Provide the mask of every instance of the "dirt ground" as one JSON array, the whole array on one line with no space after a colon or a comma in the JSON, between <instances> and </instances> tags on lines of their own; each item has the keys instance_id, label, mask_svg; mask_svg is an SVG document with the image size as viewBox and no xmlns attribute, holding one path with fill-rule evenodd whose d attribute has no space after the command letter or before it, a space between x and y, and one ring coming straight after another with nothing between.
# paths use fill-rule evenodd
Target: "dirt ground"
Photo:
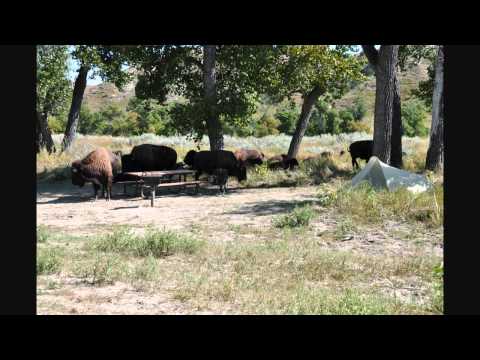
<instances>
[{"instance_id":1,"label":"dirt ground","mask_svg":"<svg viewBox=\"0 0 480 360\"><path fill-rule=\"evenodd\" d=\"M150 207L150 200L123 195L123 185L114 185L112 200L108 202L103 199L94 201L92 187L87 185L83 188L73 187L69 181L37 184L37 225L43 225L63 233L83 235L110 231L114 225L128 225L140 232L148 225L179 231L183 230L190 231L197 225L211 230L209 241L235 241L235 229L246 224L252 228L261 228L270 223L273 217L287 212L297 205L313 201L318 190L316 186L249 189L231 188L226 195L219 195L215 187L203 189L196 196L192 190L184 192L162 190L155 202L155 207ZM110 286L94 287L83 284L72 278L51 275L40 277L38 285L38 314L207 314L236 313L235 309L222 307L206 309L192 309L170 296L167 283L163 290L152 293L138 292L128 284L118 283ZM340 220L330 212L321 213L312 225L319 237L319 245L333 250L350 250L371 255L390 255L399 256L415 254L419 246L395 236L385 230L394 227L400 231L403 227L402 223L386 224L379 229L371 228L366 231L360 231L351 239L344 241L321 241L322 232L335 227ZM443 234L422 234L416 243L421 242L423 252L427 251L436 256L443 256ZM62 283L60 292L47 290L50 282ZM245 234L254 240L255 235ZM128 188L130 194L134 188Z\"/></svg>"},{"instance_id":2,"label":"dirt ground","mask_svg":"<svg viewBox=\"0 0 480 360\"><path fill-rule=\"evenodd\" d=\"M151 208L150 199L123 195L123 185L114 185L112 199L109 203L103 199L94 201L92 187L87 185L82 188L72 186L70 182L51 184L39 184L37 188L37 223L72 234L85 234L101 231L104 224L106 232L113 225L128 225L140 230L147 225L177 230L188 229L195 223L207 226L211 223L217 223L235 225L260 225L277 213L283 213L291 209L297 204L315 200L315 187L288 188L238 189L232 188L224 195L219 194L216 187L202 188L196 196L192 188L185 191L173 190L164 190L155 198L155 206ZM129 194L134 192L133 187L126 189Z\"/></svg>"}]
</instances>

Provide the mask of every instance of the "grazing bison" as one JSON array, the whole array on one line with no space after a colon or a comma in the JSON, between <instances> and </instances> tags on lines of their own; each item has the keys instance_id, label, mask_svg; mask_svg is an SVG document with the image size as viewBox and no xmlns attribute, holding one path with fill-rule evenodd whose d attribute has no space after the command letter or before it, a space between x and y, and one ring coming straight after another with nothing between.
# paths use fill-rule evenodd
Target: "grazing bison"
<instances>
[{"instance_id":1,"label":"grazing bison","mask_svg":"<svg viewBox=\"0 0 480 360\"><path fill-rule=\"evenodd\" d=\"M373 140L362 140L358 141L352 143L349 147L349 151L352 159L352 167L355 168L355 167L360 168L356 160L358 158L368 161L372 155L373 151Z\"/></svg>"},{"instance_id":2,"label":"grazing bison","mask_svg":"<svg viewBox=\"0 0 480 360\"><path fill-rule=\"evenodd\" d=\"M228 173L228 176L235 176L239 182L247 179L246 168L242 163L237 160L232 152L223 150L213 151L201 151L197 152L192 150L187 153L184 162L192 167L196 172L195 177L197 181L199 177L203 172L212 175L215 169L226 169Z\"/></svg>"},{"instance_id":3,"label":"grazing bison","mask_svg":"<svg viewBox=\"0 0 480 360\"><path fill-rule=\"evenodd\" d=\"M98 200L98 191L101 185L102 189L102 194L105 194L105 189L107 193L106 201L110 200L111 196L111 190L113 179L113 174L112 163L116 161L115 155L110 151L104 148L98 148L90 153L82 160L77 160L73 162L71 168L72 184L83 187L85 183L90 182L92 183L94 188L95 200Z\"/></svg>"},{"instance_id":4,"label":"grazing bison","mask_svg":"<svg viewBox=\"0 0 480 360\"><path fill-rule=\"evenodd\" d=\"M175 150L167 146L147 144L143 144L134 147L131 152L131 160L141 168L141 171L150 171L171 170L175 169L177 158L177 154Z\"/></svg>"},{"instance_id":5,"label":"grazing bison","mask_svg":"<svg viewBox=\"0 0 480 360\"><path fill-rule=\"evenodd\" d=\"M283 155L278 155L270 158L268 161L268 165L269 169L277 169L281 168L285 170L289 169L290 170L294 170L296 166L297 168L299 165L298 161L294 158L288 159L288 156L285 154L281 154Z\"/></svg>"},{"instance_id":6,"label":"grazing bison","mask_svg":"<svg viewBox=\"0 0 480 360\"><path fill-rule=\"evenodd\" d=\"M234 153L235 158L247 166L262 165L264 160L265 156L263 153L256 150L246 149L239 149L241 150L236 150Z\"/></svg>"},{"instance_id":7,"label":"grazing bison","mask_svg":"<svg viewBox=\"0 0 480 360\"><path fill-rule=\"evenodd\" d=\"M190 150L186 155L184 159L184 163L190 167L193 167L195 154L198 152L194 150Z\"/></svg>"}]
</instances>

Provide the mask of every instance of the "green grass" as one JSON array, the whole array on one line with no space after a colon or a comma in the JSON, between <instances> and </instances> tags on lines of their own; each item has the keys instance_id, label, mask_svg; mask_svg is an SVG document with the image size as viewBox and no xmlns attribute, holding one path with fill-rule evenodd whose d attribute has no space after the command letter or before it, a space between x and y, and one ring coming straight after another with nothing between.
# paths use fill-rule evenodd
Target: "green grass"
<instances>
[{"instance_id":1,"label":"green grass","mask_svg":"<svg viewBox=\"0 0 480 360\"><path fill-rule=\"evenodd\" d=\"M311 220L315 217L316 213L314 209L309 205L299 207L295 207L295 209L288 214L279 216L279 217L273 219L273 225L278 228L294 228L299 227L308 226Z\"/></svg>"},{"instance_id":2,"label":"green grass","mask_svg":"<svg viewBox=\"0 0 480 360\"><path fill-rule=\"evenodd\" d=\"M112 233L94 240L91 244L92 249L104 252L113 252L132 255L138 257L146 257L150 256L157 257L162 257L178 253L182 253L191 254L195 252L202 246L202 242L189 235L180 234L170 231L162 230L148 229L144 235L136 235L128 228L116 230Z\"/></svg>"},{"instance_id":3,"label":"green grass","mask_svg":"<svg viewBox=\"0 0 480 360\"><path fill-rule=\"evenodd\" d=\"M43 243L47 242L49 238L51 238L52 235L50 231L47 226L42 225L38 225L37 228L36 235L37 233L37 242L39 243Z\"/></svg>"},{"instance_id":4,"label":"green grass","mask_svg":"<svg viewBox=\"0 0 480 360\"><path fill-rule=\"evenodd\" d=\"M47 275L56 273L60 272L63 261L63 252L56 248L39 248L37 251L37 262L36 267L37 275Z\"/></svg>"}]
</instances>

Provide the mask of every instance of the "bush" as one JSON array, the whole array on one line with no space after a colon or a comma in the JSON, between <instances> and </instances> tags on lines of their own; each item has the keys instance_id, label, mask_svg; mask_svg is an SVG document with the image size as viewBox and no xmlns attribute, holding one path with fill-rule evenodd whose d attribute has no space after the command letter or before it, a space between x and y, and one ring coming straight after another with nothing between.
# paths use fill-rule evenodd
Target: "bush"
<instances>
[{"instance_id":1,"label":"bush","mask_svg":"<svg viewBox=\"0 0 480 360\"><path fill-rule=\"evenodd\" d=\"M48 119L48 124L50 129L52 133L56 134L60 134L64 133L66 127L67 119L66 117L54 116L50 116Z\"/></svg>"},{"instance_id":2,"label":"bush","mask_svg":"<svg viewBox=\"0 0 480 360\"><path fill-rule=\"evenodd\" d=\"M278 127L282 123L272 115L268 114L264 114L257 123L255 129L255 136L258 137L262 137L270 135L275 135L279 133Z\"/></svg>"},{"instance_id":3,"label":"bush","mask_svg":"<svg viewBox=\"0 0 480 360\"><path fill-rule=\"evenodd\" d=\"M357 97L354 101L352 106L350 109L351 112L355 121L360 121L365 117L367 110L367 106L364 98L362 97Z\"/></svg>"},{"instance_id":4,"label":"bush","mask_svg":"<svg viewBox=\"0 0 480 360\"><path fill-rule=\"evenodd\" d=\"M301 207L297 207L289 214L281 216L273 220L273 224L275 227L282 228L287 227L291 228L296 227L308 226L311 221L315 215L314 209L310 206L305 206Z\"/></svg>"},{"instance_id":5,"label":"bush","mask_svg":"<svg viewBox=\"0 0 480 360\"><path fill-rule=\"evenodd\" d=\"M402 119L404 131L404 135L410 137L418 136L423 137L428 136L428 128L425 126L427 118L427 114L424 103L420 100L412 98L402 104Z\"/></svg>"}]
</instances>

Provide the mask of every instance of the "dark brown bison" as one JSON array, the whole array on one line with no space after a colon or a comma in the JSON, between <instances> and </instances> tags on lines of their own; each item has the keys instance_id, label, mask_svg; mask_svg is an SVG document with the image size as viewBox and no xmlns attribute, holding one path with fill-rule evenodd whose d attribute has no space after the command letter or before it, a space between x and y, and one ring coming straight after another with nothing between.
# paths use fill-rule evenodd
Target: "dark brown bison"
<instances>
[{"instance_id":1,"label":"dark brown bison","mask_svg":"<svg viewBox=\"0 0 480 360\"><path fill-rule=\"evenodd\" d=\"M228 176L229 175L227 169L223 169L219 168L221 169L214 169L213 173L214 177L214 184L219 186L220 193L221 192L225 194L227 188Z\"/></svg>"},{"instance_id":2,"label":"dark brown bison","mask_svg":"<svg viewBox=\"0 0 480 360\"><path fill-rule=\"evenodd\" d=\"M197 180L202 173L206 173L212 175L215 169L226 169L229 176L235 176L239 182L247 179L246 168L242 163L237 160L232 152L223 150L213 151L201 151L197 152L191 149L187 154L183 162L191 166L196 172L195 178Z\"/></svg>"},{"instance_id":3,"label":"dark brown bison","mask_svg":"<svg viewBox=\"0 0 480 360\"><path fill-rule=\"evenodd\" d=\"M263 153L256 150L248 149L239 149L234 152L234 155L238 161L242 162L245 166L247 166L262 165L265 158L265 156Z\"/></svg>"},{"instance_id":4,"label":"dark brown bison","mask_svg":"<svg viewBox=\"0 0 480 360\"><path fill-rule=\"evenodd\" d=\"M373 151L373 140L362 140L358 141L352 143L349 147L349 151L352 159L352 167L355 168L355 167L360 168L356 160L358 158L368 161L372 155Z\"/></svg>"},{"instance_id":5,"label":"dark brown bison","mask_svg":"<svg viewBox=\"0 0 480 360\"><path fill-rule=\"evenodd\" d=\"M296 158L287 159L289 158L286 154L282 154L280 155L274 156L268 159L268 168L273 170L274 169L280 169L288 170L286 169L293 170L300 165L299 164Z\"/></svg>"},{"instance_id":6,"label":"dark brown bison","mask_svg":"<svg viewBox=\"0 0 480 360\"><path fill-rule=\"evenodd\" d=\"M104 148L98 148L90 153L82 160L77 160L73 162L71 168L72 184L83 187L85 183L90 182L92 183L94 188L95 200L98 200L98 191L102 186L102 194L105 194L105 189L107 193L106 200L110 200L111 196L111 190L113 179L113 174L112 163L116 162L116 156L110 151Z\"/></svg>"},{"instance_id":7,"label":"dark brown bison","mask_svg":"<svg viewBox=\"0 0 480 360\"><path fill-rule=\"evenodd\" d=\"M175 150L167 146L147 144L143 144L134 147L131 152L131 156L130 160L142 169L139 171L150 171L171 170L175 169L177 158L177 154Z\"/></svg>"}]
</instances>

